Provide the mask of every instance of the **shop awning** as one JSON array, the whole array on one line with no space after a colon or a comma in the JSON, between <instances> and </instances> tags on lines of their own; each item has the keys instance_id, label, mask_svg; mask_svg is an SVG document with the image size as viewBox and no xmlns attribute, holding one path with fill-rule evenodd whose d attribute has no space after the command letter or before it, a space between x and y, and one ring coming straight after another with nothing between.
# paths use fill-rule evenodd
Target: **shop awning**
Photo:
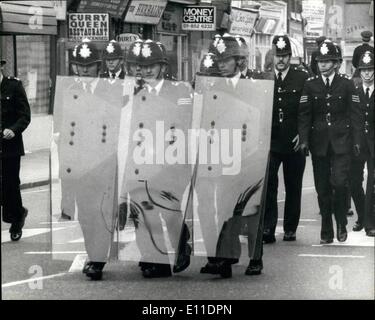
<instances>
[{"instance_id":1,"label":"shop awning","mask_svg":"<svg viewBox=\"0 0 375 320\"><path fill-rule=\"evenodd\" d=\"M130 0L118 0L114 1L108 0L81 0L77 10L77 12L90 13L109 13L112 17L116 18L121 19L123 14L125 11Z\"/></svg>"},{"instance_id":2,"label":"shop awning","mask_svg":"<svg viewBox=\"0 0 375 320\"><path fill-rule=\"evenodd\" d=\"M32 34L57 35L57 22L55 9L51 1L0 1L0 33L5 34Z\"/></svg>"}]
</instances>

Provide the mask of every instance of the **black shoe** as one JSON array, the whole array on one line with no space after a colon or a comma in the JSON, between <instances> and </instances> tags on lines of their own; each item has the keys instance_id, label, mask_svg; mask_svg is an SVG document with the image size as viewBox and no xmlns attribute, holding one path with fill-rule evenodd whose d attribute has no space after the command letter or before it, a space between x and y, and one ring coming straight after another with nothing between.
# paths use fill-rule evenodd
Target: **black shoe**
<instances>
[{"instance_id":1,"label":"black shoe","mask_svg":"<svg viewBox=\"0 0 375 320\"><path fill-rule=\"evenodd\" d=\"M105 263L101 262L91 262L91 263L86 272L86 276L96 281L102 279L102 271L104 267Z\"/></svg>"},{"instance_id":2,"label":"black shoe","mask_svg":"<svg viewBox=\"0 0 375 320\"><path fill-rule=\"evenodd\" d=\"M285 232L283 239L283 241L296 241L296 233L291 231L286 231L288 232Z\"/></svg>"},{"instance_id":3,"label":"black shoe","mask_svg":"<svg viewBox=\"0 0 375 320\"><path fill-rule=\"evenodd\" d=\"M347 231L345 226L339 225L337 227L337 240L340 242L345 242L347 239Z\"/></svg>"},{"instance_id":4,"label":"black shoe","mask_svg":"<svg viewBox=\"0 0 375 320\"><path fill-rule=\"evenodd\" d=\"M85 274L86 274L92 264L92 263L93 262L89 261L87 262L86 262L82 270L82 273Z\"/></svg>"},{"instance_id":5,"label":"black shoe","mask_svg":"<svg viewBox=\"0 0 375 320\"><path fill-rule=\"evenodd\" d=\"M22 235L22 228L24 227L25 221L26 218L28 214L28 210L27 208L23 208L24 211L21 218L19 222L13 223L11 225L10 229L9 229L11 241L18 241L21 239Z\"/></svg>"},{"instance_id":6,"label":"black shoe","mask_svg":"<svg viewBox=\"0 0 375 320\"><path fill-rule=\"evenodd\" d=\"M218 270L216 264L217 263L209 262L205 265L205 266L200 269L200 273L214 274L218 274Z\"/></svg>"},{"instance_id":7,"label":"black shoe","mask_svg":"<svg viewBox=\"0 0 375 320\"><path fill-rule=\"evenodd\" d=\"M143 271L142 273L143 277L148 278L168 277L172 276L172 274L171 269L169 264L150 264L150 266L144 270Z\"/></svg>"},{"instance_id":8,"label":"black shoe","mask_svg":"<svg viewBox=\"0 0 375 320\"><path fill-rule=\"evenodd\" d=\"M333 239L321 239L320 242L320 244L328 244L333 243Z\"/></svg>"},{"instance_id":9,"label":"black shoe","mask_svg":"<svg viewBox=\"0 0 375 320\"><path fill-rule=\"evenodd\" d=\"M268 244L276 242L276 239L274 234L270 232L272 231L268 229L266 229L265 231L264 229L263 236L263 243Z\"/></svg>"},{"instance_id":10,"label":"black shoe","mask_svg":"<svg viewBox=\"0 0 375 320\"><path fill-rule=\"evenodd\" d=\"M141 269L141 271L147 270L146 269L151 267L153 264L154 263L140 261L138 265Z\"/></svg>"},{"instance_id":11,"label":"black shoe","mask_svg":"<svg viewBox=\"0 0 375 320\"><path fill-rule=\"evenodd\" d=\"M249 264L245 272L245 275L260 275L263 268L263 264L262 259L258 260L250 260Z\"/></svg>"},{"instance_id":12,"label":"black shoe","mask_svg":"<svg viewBox=\"0 0 375 320\"><path fill-rule=\"evenodd\" d=\"M352 230L356 232L361 231L363 229L363 225L357 221L353 227L353 228Z\"/></svg>"},{"instance_id":13,"label":"black shoe","mask_svg":"<svg viewBox=\"0 0 375 320\"><path fill-rule=\"evenodd\" d=\"M71 220L71 216L65 213L64 210L62 210L61 215L61 219L64 220Z\"/></svg>"},{"instance_id":14,"label":"black shoe","mask_svg":"<svg viewBox=\"0 0 375 320\"><path fill-rule=\"evenodd\" d=\"M375 229L366 229L366 235L370 237L375 237Z\"/></svg>"},{"instance_id":15,"label":"black shoe","mask_svg":"<svg viewBox=\"0 0 375 320\"><path fill-rule=\"evenodd\" d=\"M353 216L354 214L353 210L350 208L349 207L347 214L347 216Z\"/></svg>"},{"instance_id":16,"label":"black shoe","mask_svg":"<svg viewBox=\"0 0 375 320\"><path fill-rule=\"evenodd\" d=\"M190 255L192 250L190 245L186 243L184 252L178 255L176 264L173 267L173 272L176 273L182 272L184 270L190 265Z\"/></svg>"}]
</instances>

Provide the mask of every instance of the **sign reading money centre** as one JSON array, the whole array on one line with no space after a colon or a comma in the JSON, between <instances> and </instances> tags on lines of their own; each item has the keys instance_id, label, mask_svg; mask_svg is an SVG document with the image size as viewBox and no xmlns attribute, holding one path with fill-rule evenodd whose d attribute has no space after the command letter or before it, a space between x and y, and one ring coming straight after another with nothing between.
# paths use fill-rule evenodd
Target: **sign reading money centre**
<instances>
[{"instance_id":1,"label":"sign reading money centre","mask_svg":"<svg viewBox=\"0 0 375 320\"><path fill-rule=\"evenodd\" d=\"M188 6L183 9L182 30L201 30L212 31L216 30L216 7L207 6L203 7L204 6Z\"/></svg>"},{"instance_id":2,"label":"sign reading money centre","mask_svg":"<svg viewBox=\"0 0 375 320\"><path fill-rule=\"evenodd\" d=\"M102 40L109 41L109 14L99 13L95 14L93 13L89 14L85 13L70 13L69 16L69 20L68 35L69 39L74 40L81 40L85 38L92 40Z\"/></svg>"}]
</instances>

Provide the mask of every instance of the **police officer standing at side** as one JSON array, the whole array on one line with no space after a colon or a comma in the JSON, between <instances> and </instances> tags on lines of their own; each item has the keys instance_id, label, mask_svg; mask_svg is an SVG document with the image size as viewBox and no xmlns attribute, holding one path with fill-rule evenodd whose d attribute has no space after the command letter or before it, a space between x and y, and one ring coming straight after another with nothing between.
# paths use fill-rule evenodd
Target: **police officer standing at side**
<instances>
[{"instance_id":1,"label":"police officer standing at side","mask_svg":"<svg viewBox=\"0 0 375 320\"><path fill-rule=\"evenodd\" d=\"M350 161L350 153L352 149L351 135L357 134L359 129L359 121L355 116L354 108L359 108L359 99L352 82L344 76L336 73L339 57L335 46L330 40L324 40L319 49L320 53L317 58L320 75L307 79L300 102L298 124L301 145L301 149L306 153L311 149L315 187L318 194L318 201L322 218L321 235L321 244L333 243L334 234L332 215L333 211L336 220L338 241L343 242L347 240L347 220L346 216L347 210L347 192Z\"/></svg>"},{"instance_id":2,"label":"police officer standing at side","mask_svg":"<svg viewBox=\"0 0 375 320\"><path fill-rule=\"evenodd\" d=\"M360 73L358 69L360 61L361 56L366 52L369 51L373 54L374 54L374 49L373 47L369 45L372 35L373 35L371 31L363 31L361 34L362 39L363 43L355 48L353 53L352 62L353 67L355 68L353 76L354 78L360 77Z\"/></svg>"},{"instance_id":3,"label":"police officer standing at side","mask_svg":"<svg viewBox=\"0 0 375 320\"><path fill-rule=\"evenodd\" d=\"M1 59L0 63L1 67L0 77L1 121L0 133L1 139L0 157L2 168L1 167L2 177L1 193L2 215L3 221L12 225L9 230L12 241L18 241L22 236L22 231L28 211L23 205L20 190L20 178L19 178L21 158L24 154L24 148L22 136L22 132L27 128L30 122L30 108L25 91L20 80L16 78L3 76L3 67L6 61Z\"/></svg>"},{"instance_id":4,"label":"police officer standing at side","mask_svg":"<svg viewBox=\"0 0 375 320\"><path fill-rule=\"evenodd\" d=\"M358 216L358 219L353 228L353 231L360 231L365 227L367 236L375 237L375 222L374 215L369 209L365 215L365 194L362 186L364 173L364 166L367 162L368 172L368 181L370 178L373 170L374 158L374 101L373 97L374 89L374 55L370 52L366 52L360 59L358 67L362 81L361 85L356 87L356 92L360 99L360 103L358 111L362 120L361 123L361 130L357 140L355 142L351 165L350 177L352 198L353 198Z\"/></svg>"},{"instance_id":5,"label":"police officer standing at side","mask_svg":"<svg viewBox=\"0 0 375 320\"><path fill-rule=\"evenodd\" d=\"M124 54L122 49L119 43L115 40L111 40L107 45L103 52L102 58L105 62L107 70L99 76L102 78L124 79L125 75L124 62Z\"/></svg>"},{"instance_id":6,"label":"police officer standing at side","mask_svg":"<svg viewBox=\"0 0 375 320\"><path fill-rule=\"evenodd\" d=\"M266 204L263 239L264 243L272 243L276 241L275 236L275 232L278 216L277 196L278 190L278 173L280 165L283 164L283 168L285 188L286 195L284 213L284 241L292 241L296 240L296 232L300 216L301 204L302 181L305 165L305 156L299 149L299 139L297 123L299 102L305 81L308 77L307 72L299 70L295 67L290 67L291 51L291 47L289 37L285 35L281 36L275 36L272 43L274 52L274 76L275 82L274 91L273 112L270 157Z\"/></svg>"}]
</instances>

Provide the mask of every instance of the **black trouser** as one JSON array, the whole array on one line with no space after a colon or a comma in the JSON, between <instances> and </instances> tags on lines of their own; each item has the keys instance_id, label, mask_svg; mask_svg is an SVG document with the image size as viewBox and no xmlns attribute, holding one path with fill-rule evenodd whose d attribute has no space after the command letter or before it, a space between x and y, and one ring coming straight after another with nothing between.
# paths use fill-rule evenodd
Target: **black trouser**
<instances>
[{"instance_id":1,"label":"black trouser","mask_svg":"<svg viewBox=\"0 0 375 320\"><path fill-rule=\"evenodd\" d=\"M24 211L20 190L20 179L19 177L21 156L15 156L13 157L1 158L2 166L2 184L1 188L2 206L2 218L4 222L9 223L16 224L22 220Z\"/></svg>"},{"instance_id":2,"label":"black trouser","mask_svg":"<svg viewBox=\"0 0 375 320\"><path fill-rule=\"evenodd\" d=\"M332 211L336 219L336 223L342 226L347 226L347 219L346 215L347 211L347 193L350 162L350 154L334 154L330 146L326 156L322 157L313 155L312 160L314 176L315 188L318 194L318 200L320 211L322 217L321 234L321 239L333 239L334 235L332 220Z\"/></svg>"},{"instance_id":3,"label":"black trouser","mask_svg":"<svg viewBox=\"0 0 375 320\"><path fill-rule=\"evenodd\" d=\"M375 229L375 158L373 158L367 162L368 170L368 175L366 191L365 211L364 224L366 231L370 229Z\"/></svg>"},{"instance_id":4,"label":"black trouser","mask_svg":"<svg viewBox=\"0 0 375 320\"><path fill-rule=\"evenodd\" d=\"M270 151L270 161L269 165L265 215L264 218L264 230L269 229L271 233L275 233L278 216L277 193L278 195L278 173L281 162L283 165L284 181L286 194L284 212L284 222L283 226L285 232L296 232L300 217L301 205L302 182L306 159L304 155L300 152L284 154Z\"/></svg>"},{"instance_id":5,"label":"black trouser","mask_svg":"<svg viewBox=\"0 0 375 320\"><path fill-rule=\"evenodd\" d=\"M359 157L353 157L353 155L351 159L350 172L350 180L349 178L350 184L351 196L353 199L358 217L358 223L363 225L364 221L365 209L365 194L362 186L364 178L364 168L366 160ZM349 199L350 202L350 196Z\"/></svg>"}]
</instances>

